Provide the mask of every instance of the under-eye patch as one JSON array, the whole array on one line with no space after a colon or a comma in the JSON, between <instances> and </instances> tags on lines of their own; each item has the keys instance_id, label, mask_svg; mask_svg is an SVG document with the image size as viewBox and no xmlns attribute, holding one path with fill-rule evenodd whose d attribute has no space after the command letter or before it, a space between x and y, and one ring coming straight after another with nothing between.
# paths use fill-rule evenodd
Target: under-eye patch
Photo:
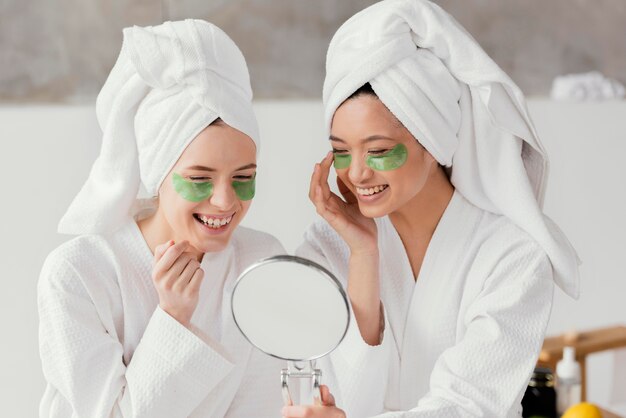
<instances>
[{"instance_id":1,"label":"under-eye patch","mask_svg":"<svg viewBox=\"0 0 626 418\"><path fill-rule=\"evenodd\" d=\"M344 169L349 167L351 163L351 155L347 153L341 153L333 152L334 158L334 162L333 164L335 169Z\"/></svg>"},{"instance_id":2,"label":"under-eye patch","mask_svg":"<svg viewBox=\"0 0 626 418\"><path fill-rule=\"evenodd\" d=\"M253 199L255 195L255 190L256 172L251 180L241 181L233 181L232 185L238 198L243 201L245 201Z\"/></svg>"},{"instance_id":3,"label":"under-eye patch","mask_svg":"<svg viewBox=\"0 0 626 418\"><path fill-rule=\"evenodd\" d=\"M178 174L173 172L172 179L175 191L186 200L194 202L199 202L208 198L213 194L213 183L209 182L196 182L187 180Z\"/></svg>"},{"instance_id":4,"label":"under-eye patch","mask_svg":"<svg viewBox=\"0 0 626 418\"><path fill-rule=\"evenodd\" d=\"M407 161L408 151L405 145L401 144L397 144L394 148L382 155L368 155L366 158L366 164L371 168L378 171L387 171L396 169L402 166Z\"/></svg>"}]
</instances>

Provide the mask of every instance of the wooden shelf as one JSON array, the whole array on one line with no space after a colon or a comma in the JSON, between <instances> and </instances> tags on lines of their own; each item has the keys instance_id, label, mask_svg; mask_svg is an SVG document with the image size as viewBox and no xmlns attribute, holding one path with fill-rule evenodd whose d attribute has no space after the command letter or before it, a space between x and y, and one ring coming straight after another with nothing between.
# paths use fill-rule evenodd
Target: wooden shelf
<instances>
[{"instance_id":1,"label":"wooden shelf","mask_svg":"<svg viewBox=\"0 0 626 418\"><path fill-rule=\"evenodd\" d=\"M608 350L626 347L626 326L615 326L573 334L565 334L558 336L546 338L539 356L538 365L551 368L556 373L556 364L562 357L564 347L569 346L574 347L576 351L576 359L581 366L582 382L582 400L586 400L586 357L591 354ZM615 416L607 413L606 417L611 417Z\"/></svg>"}]
</instances>

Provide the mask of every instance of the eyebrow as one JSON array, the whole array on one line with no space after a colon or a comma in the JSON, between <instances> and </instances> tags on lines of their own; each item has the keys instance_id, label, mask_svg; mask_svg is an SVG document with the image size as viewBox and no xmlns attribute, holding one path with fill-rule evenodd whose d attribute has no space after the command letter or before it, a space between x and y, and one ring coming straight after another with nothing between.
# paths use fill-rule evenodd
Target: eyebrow
<instances>
[{"instance_id":1,"label":"eyebrow","mask_svg":"<svg viewBox=\"0 0 626 418\"><path fill-rule=\"evenodd\" d=\"M193 165L195 166L186 167L186 169L190 170L194 170L205 171L213 172L217 171L216 169L204 166L198 165ZM241 171L243 170L257 168L257 165L253 163L243 166L233 171Z\"/></svg>"},{"instance_id":2,"label":"eyebrow","mask_svg":"<svg viewBox=\"0 0 626 418\"><path fill-rule=\"evenodd\" d=\"M361 140L362 143L373 142L371 141L382 140L390 140L395 141L391 138L383 135L372 135ZM347 142L346 141L342 139L332 135L330 135L328 140L333 141L340 142L345 144Z\"/></svg>"}]
</instances>

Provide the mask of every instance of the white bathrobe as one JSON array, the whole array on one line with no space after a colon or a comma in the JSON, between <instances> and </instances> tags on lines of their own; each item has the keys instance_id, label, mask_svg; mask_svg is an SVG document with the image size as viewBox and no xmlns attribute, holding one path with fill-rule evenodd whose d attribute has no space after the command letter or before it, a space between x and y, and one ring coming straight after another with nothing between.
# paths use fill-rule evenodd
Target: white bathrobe
<instances>
[{"instance_id":1,"label":"white bathrobe","mask_svg":"<svg viewBox=\"0 0 626 418\"><path fill-rule=\"evenodd\" d=\"M158 297L151 278L153 257L136 223L131 220L116 232L108 235L82 235L64 244L50 254L43 267L38 287L40 323L40 350L47 386L40 408L40 417L132 417L165 418L188 417L279 417L282 403L279 378L283 363L262 353L250 345L235 326L230 309L230 295L236 278L248 265L260 258L285 253L280 243L270 235L242 227L237 227L227 248L220 252L205 254L201 264L206 274L200 290L200 301L191 321L193 331L186 328L158 307Z\"/></svg>"},{"instance_id":2,"label":"white bathrobe","mask_svg":"<svg viewBox=\"0 0 626 418\"><path fill-rule=\"evenodd\" d=\"M500 418L521 416L521 400L538 356L550 313L554 286L551 264L545 252L530 236L504 217L491 214L472 205L457 190L438 225L429 245L416 281L402 242L388 217L376 219L379 237L381 298L384 306L385 328L382 344L370 347L362 339L353 315L349 332L336 351L319 362L326 383L349 418L369 417L384 413L381 417L477 417ZM347 282L349 249L337 233L323 220L309 227L297 254L320 263L336 274L345 286Z\"/></svg>"}]
</instances>

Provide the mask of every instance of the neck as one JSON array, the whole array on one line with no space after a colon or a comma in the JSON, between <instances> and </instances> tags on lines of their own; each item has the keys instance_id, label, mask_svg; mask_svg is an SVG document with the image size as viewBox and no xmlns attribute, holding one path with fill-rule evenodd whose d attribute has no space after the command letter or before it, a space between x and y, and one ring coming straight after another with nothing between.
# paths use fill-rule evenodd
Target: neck
<instances>
[{"instance_id":1,"label":"neck","mask_svg":"<svg viewBox=\"0 0 626 418\"><path fill-rule=\"evenodd\" d=\"M178 237L159 208L155 213L137 222L139 228L152 253L155 255L156 247L172 240L176 242L183 240L179 237ZM187 252L192 253L198 261L201 261L203 257L203 253L202 253L191 246L189 246Z\"/></svg>"},{"instance_id":2,"label":"neck","mask_svg":"<svg viewBox=\"0 0 626 418\"><path fill-rule=\"evenodd\" d=\"M429 177L421 191L408 202L398 210L388 215L391 221L405 245L412 241L418 240L425 243L429 242L454 193L454 188L442 168L437 165Z\"/></svg>"}]
</instances>

